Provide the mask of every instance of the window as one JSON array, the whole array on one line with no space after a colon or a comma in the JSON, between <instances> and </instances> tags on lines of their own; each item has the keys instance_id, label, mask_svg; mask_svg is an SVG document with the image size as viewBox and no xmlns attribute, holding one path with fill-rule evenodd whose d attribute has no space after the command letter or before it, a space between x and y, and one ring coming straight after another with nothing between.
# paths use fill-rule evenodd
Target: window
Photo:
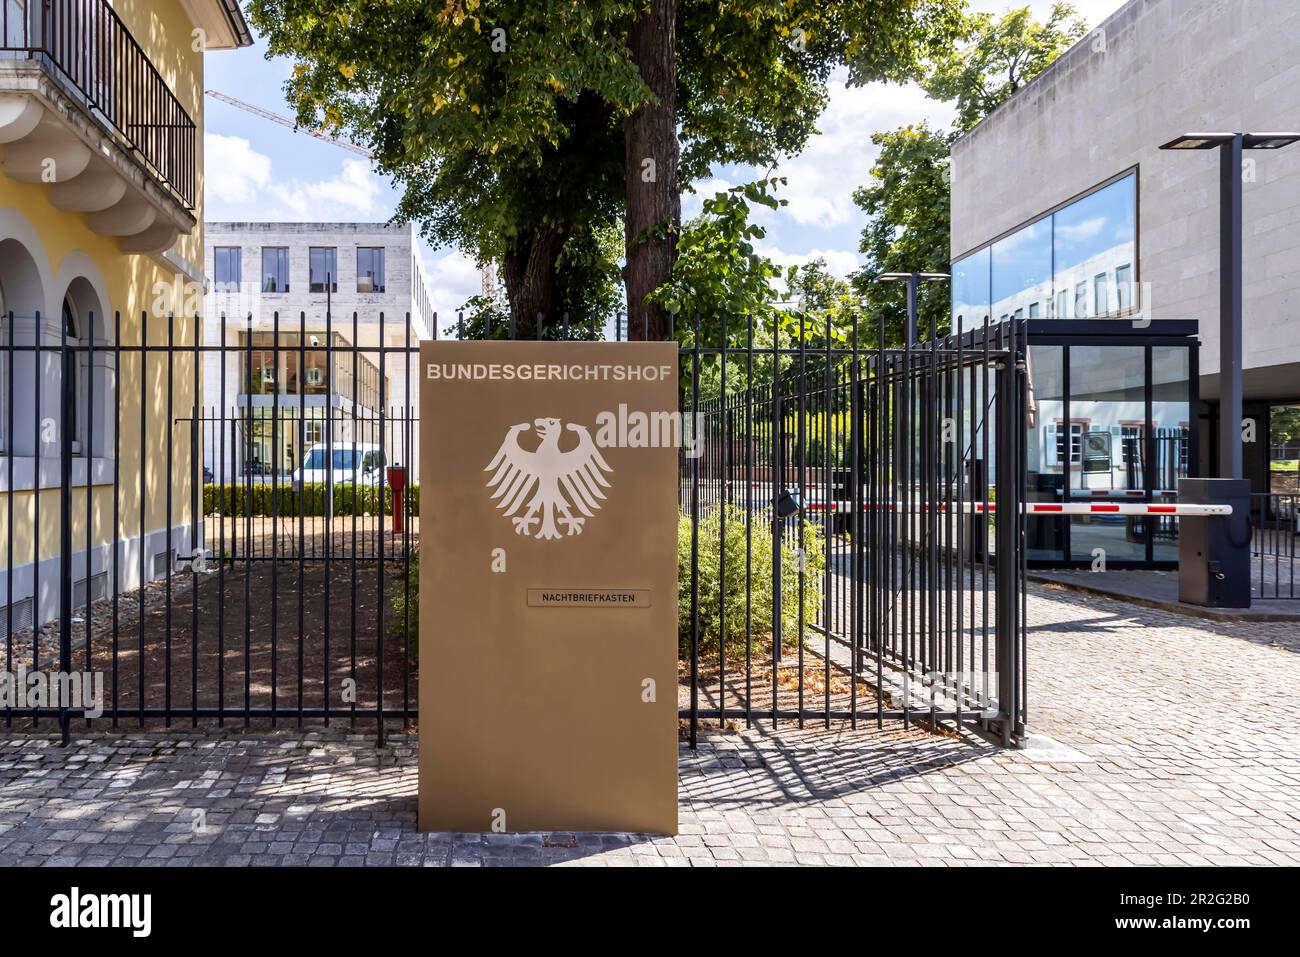
<instances>
[{"instance_id":1,"label":"window","mask_svg":"<svg viewBox=\"0 0 1300 957\"><path fill-rule=\"evenodd\" d=\"M953 313L963 317L957 328L961 331L982 326L990 314L991 291L990 286L990 248L985 248L955 263L952 269L951 287L953 302Z\"/></svg>"},{"instance_id":2,"label":"window","mask_svg":"<svg viewBox=\"0 0 1300 957\"><path fill-rule=\"evenodd\" d=\"M1124 264L1117 267L1116 274L1117 307L1120 312L1124 312L1130 309L1133 303L1132 286L1132 267L1128 264Z\"/></svg>"},{"instance_id":3,"label":"window","mask_svg":"<svg viewBox=\"0 0 1300 957\"><path fill-rule=\"evenodd\" d=\"M315 470L323 470L330 466L331 458L333 469L341 471L354 469L356 460L350 447L345 443L345 447L332 449L332 455L329 450L322 448L315 448L311 449L304 464L305 468ZM319 444L324 442L323 436L314 440Z\"/></svg>"},{"instance_id":4,"label":"window","mask_svg":"<svg viewBox=\"0 0 1300 957\"><path fill-rule=\"evenodd\" d=\"M1019 228L953 264L953 313L981 323L988 303L994 316L1014 316L1016 310L1038 300L1045 311L1054 308L1055 317L1080 319L1105 315L1133 307L1136 266L1137 173L1132 171L1082 197ZM1086 307L1086 287L1100 274L1112 275L1117 286L1117 302L1111 300L1108 287L1090 312ZM1083 296L1077 293L1081 283L1085 288ZM1072 305L1069 291L1076 290Z\"/></svg>"},{"instance_id":5,"label":"window","mask_svg":"<svg viewBox=\"0 0 1300 957\"><path fill-rule=\"evenodd\" d=\"M1075 318L1084 318L1088 316L1087 303L1087 282L1079 282L1075 288L1073 314Z\"/></svg>"},{"instance_id":6,"label":"window","mask_svg":"<svg viewBox=\"0 0 1300 957\"><path fill-rule=\"evenodd\" d=\"M1135 173L1131 173L1077 200L1052 214L1053 228L1054 284L1057 289L1069 288L1081 281L1096 280L1100 275L1115 272L1117 282L1131 283L1136 252L1137 180ZM1106 295L1098 295L1090 313L1076 311L1074 318L1108 315L1116 309L1111 300L1107 280ZM1118 277L1118 268L1128 264L1131 273L1125 278Z\"/></svg>"},{"instance_id":7,"label":"window","mask_svg":"<svg viewBox=\"0 0 1300 957\"><path fill-rule=\"evenodd\" d=\"M309 291L313 293L323 293L327 291L326 287L328 282L330 292L337 292L337 250L333 247L310 247L309 252Z\"/></svg>"},{"instance_id":8,"label":"window","mask_svg":"<svg viewBox=\"0 0 1300 957\"><path fill-rule=\"evenodd\" d=\"M1082 461L1083 437L1086 425L1082 422L1072 422L1067 425L1059 422L1054 428L1055 434L1055 451L1054 464L1059 467L1068 462L1070 466L1078 466Z\"/></svg>"},{"instance_id":9,"label":"window","mask_svg":"<svg viewBox=\"0 0 1300 957\"><path fill-rule=\"evenodd\" d=\"M1051 295L1052 257L1050 223L1041 221L1025 227L997 242L991 248L992 278L991 282L992 304L996 314L1007 314L1017 320L1022 318L1029 303Z\"/></svg>"},{"instance_id":10,"label":"window","mask_svg":"<svg viewBox=\"0 0 1300 957\"><path fill-rule=\"evenodd\" d=\"M1140 469L1143 458L1141 449L1144 430L1143 425L1120 425L1120 461L1125 468Z\"/></svg>"},{"instance_id":11,"label":"window","mask_svg":"<svg viewBox=\"0 0 1300 957\"><path fill-rule=\"evenodd\" d=\"M1110 310L1110 303L1108 283L1109 278L1107 273L1100 273L1094 277L1094 307L1095 315L1100 316L1107 314Z\"/></svg>"},{"instance_id":12,"label":"window","mask_svg":"<svg viewBox=\"0 0 1300 957\"><path fill-rule=\"evenodd\" d=\"M1040 318L1040 304L1036 301L1029 305L1028 318L1032 320Z\"/></svg>"},{"instance_id":13,"label":"window","mask_svg":"<svg viewBox=\"0 0 1300 957\"><path fill-rule=\"evenodd\" d=\"M242 278L241 271L241 249L237 247L214 247L214 277L215 291L218 293L239 291Z\"/></svg>"},{"instance_id":14,"label":"window","mask_svg":"<svg viewBox=\"0 0 1300 957\"><path fill-rule=\"evenodd\" d=\"M270 293L286 293L290 291L288 247L262 247L262 270L263 274L262 291Z\"/></svg>"},{"instance_id":15,"label":"window","mask_svg":"<svg viewBox=\"0 0 1300 957\"><path fill-rule=\"evenodd\" d=\"M380 247L357 247L357 293L383 293L385 289L384 248Z\"/></svg>"}]
</instances>

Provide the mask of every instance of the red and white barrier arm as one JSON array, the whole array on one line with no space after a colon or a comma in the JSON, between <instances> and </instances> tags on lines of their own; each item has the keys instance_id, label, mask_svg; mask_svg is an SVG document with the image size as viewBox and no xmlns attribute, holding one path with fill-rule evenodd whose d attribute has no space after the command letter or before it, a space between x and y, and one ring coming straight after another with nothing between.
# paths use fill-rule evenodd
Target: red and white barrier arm
<instances>
[{"instance_id":1,"label":"red and white barrier arm","mask_svg":"<svg viewBox=\"0 0 1300 957\"><path fill-rule=\"evenodd\" d=\"M1175 490L1154 490L1149 493L1140 489L1070 489L1071 498L1081 499L1090 498L1141 498L1149 496L1156 497L1176 497L1179 493ZM815 482L807 482L803 487L814 493L825 490L825 483ZM772 483L755 481L750 484L754 489L764 491L772 489ZM782 485L782 490L798 488L796 485L787 483ZM1058 498L1064 495L1064 490L1057 489L1055 494Z\"/></svg>"},{"instance_id":2,"label":"red and white barrier arm","mask_svg":"<svg viewBox=\"0 0 1300 957\"><path fill-rule=\"evenodd\" d=\"M1096 514L1129 516L1150 515L1173 516L1228 516L1234 512L1231 505L1120 503L1095 504L1091 503L1024 503L1023 510L1026 515L1048 514L1053 515L1089 515ZM966 502L959 506L955 503L937 505L937 511L969 514L996 513L996 503ZM922 504L904 507L893 503L862 503L863 511L878 510L920 512L930 511L931 506ZM848 503L836 502L831 505L831 512L847 512L853 509ZM803 507L810 512L824 511L825 505L821 502L809 502Z\"/></svg>"},{"instance_id":3,"label":"red and white barrier arm","mask_svg":"<svg viewBox=\"0 0 1300 957\"><path fill-rule=\"evenodd\" d=\"M1153 496L1177 496L1178 492L1169 490L1154 490L1148 493L1143 490L1117 489L1070 489L1071 498L1086 498L1090 497L1097 498L1140 498L1149 494ZM1064 494L1062 490L1057 490L1057 496L1060 497Z\"/></svg>"}]
</instances>

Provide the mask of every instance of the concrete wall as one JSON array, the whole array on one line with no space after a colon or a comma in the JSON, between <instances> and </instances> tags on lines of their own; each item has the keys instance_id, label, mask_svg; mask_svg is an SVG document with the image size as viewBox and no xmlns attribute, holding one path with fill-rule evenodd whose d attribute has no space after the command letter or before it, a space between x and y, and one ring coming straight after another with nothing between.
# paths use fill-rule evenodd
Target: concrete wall
<instances>
[{"instance_id":1,"label":"concrete wall","mask_svg":"<svg viewBox=\"0 0 1300 957\"><path fill-rule=\"evenodd\" d=\"M952 246L954 260L1132 166L1138 168L1138 275L1146 313L1156 319L1199 319L1203 397L1217 395L1218 347L1218 153L1161 151L1157 147L1185 132L1294 130L1300 127L1300 4L1292 0L1132 0L956 144L952 152ZM1291 399L1300 396L1300 144L1285 150L1248 152L1245 189L1245 357L1247 395L1259 398Z\"/></svg>"}]
</instances>

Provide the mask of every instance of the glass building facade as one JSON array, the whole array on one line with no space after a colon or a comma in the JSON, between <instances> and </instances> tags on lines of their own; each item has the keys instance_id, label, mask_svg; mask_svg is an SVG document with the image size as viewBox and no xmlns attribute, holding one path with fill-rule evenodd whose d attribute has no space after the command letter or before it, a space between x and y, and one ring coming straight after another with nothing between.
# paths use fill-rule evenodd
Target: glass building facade
<instances>
[{"instance_id":1,"label":"glass building facade","mask_svg":"<svg viewBox=\"0 0 1300 957\"><path fill-rule=\"evenodd\" d=\"M1014 319L1080 319L1120 317L1140 308L1137 265L1137 172L1132 170L952 263L953 314L959 331Z\"/></svg>"},{"instance_id":2,"label":"glass building facade","mask_svg":"<svg viewBox=\"0 0 1300 957\"><path fill-rule=\"evenodd\" d=\"M1179 479L1197 475L1196 323L1114 321L1141 310L1137 241L1138 173L1128 170L952 263L953 325L978 341L986 322L992 330L1005 321L1022 322L1028 345L1029 385L1024 466L1028 501L1045 503L1176 502ZM1178 561L1176 518L1098 514L1074 516L1034 516L1027 520L1027 559L1035 566L1089 566L1102 558L1108 567L1169 565Z\"/></svg>"}]
</instances>

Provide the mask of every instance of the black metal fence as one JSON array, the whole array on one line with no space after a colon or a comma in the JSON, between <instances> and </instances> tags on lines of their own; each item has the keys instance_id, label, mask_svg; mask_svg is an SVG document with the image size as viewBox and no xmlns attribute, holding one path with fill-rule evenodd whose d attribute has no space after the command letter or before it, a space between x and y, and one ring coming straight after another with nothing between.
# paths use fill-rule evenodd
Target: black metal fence
<instances>
[{"instance_id":1,"label":"black metal fence","mask_svg":"<svg viewBox=\"0 0 1300 957\"><path fill-rule=\"evenodd\" d=\"M1253 530L1251 542L1252 564L1252 596L1258 599L1300 599L1300 582L1296 567L1300 540L1300 493L1256 493L1251 496L1251 519Z\"/></svg>"},{"instance_id":2,"label":"black metal fence","mask_svg":"<svg viewBox=\"0 0 1300 957\"><path fill-rule=\"evenodd\" d=\"M372 727L382 742L387 724L408 725L415 717L414 573L418 532L413 368L418 347L405 320L327 318L313 330L304 316L263 326L217 319L214 342L204 342L200 317L125 317L119 313L107 324L90 315L85 336L65 322L56 336L41 317L7 317L0 347L1 521L0 590L7 695L1 708L6 729L40 728L52 718L67 736L74 726L92 726L75 700L13 688L34 672L102 679L100 728L217 724L260 728L314 721Z\"/></svg>"},{"instance_id":3,"label":"black metal fence","mask_svg":"<svg viewBox=\"0 0 1300 957\"><path fill-rule=\"evenodd\" d=\"M89 317L86 335L64 322L55 336L40 317L8 317L0 351L3 488L0 504L5 673L102 676L102 715L93 719L64 698L4 700L5 728L150 727L209 724L257 729L312 723L370 729L378 738L417 719L418 662L418 347L407 319L332 315L323 318L232 319ZM1011 325L896 350L865 325L840 340L784 317L777 329L720 328L688 337L681 349L684 437L681 464L680 714L694 744L702 721L981 723L1009 740L1023 729L1025 705L1023 470L996 465L1023 461L1024 347ZM594 338L600 330L560 324L543 331L551 338Z\"/></svg>"},{"instance_id":4,"label":"black metal fence","mask_svg":"<svg viewBox=\"0 0 1300 957\"><path fill-rule=\"evenodd\" d=\"M178 198L190 208L195 204L196 125L107 0L7 0L0 8L0 52L20 55L51 66L68 90L94 112L174 190Z\"/></svg>"},{"instance_id":5,"label":"black metal fence","mask_svg":"<svg viewBox=\"0 0 1300 957\"><path fill-rule=\"evenodd\" d=\"M1026 385L1023 339L1013 323L899 349L886 346L884 325L853 327L846 342L793 316L766 328L697 330L681 352L694 442L681 458L681 500L690 558L681 617L681 642L689 694L682 710L694 742L701 721L833 722L977 722L995 728L1005 742L1024 731L1025 709L1024 469L996 465L1023 462Z\"/></svg>"}]
</instances>

